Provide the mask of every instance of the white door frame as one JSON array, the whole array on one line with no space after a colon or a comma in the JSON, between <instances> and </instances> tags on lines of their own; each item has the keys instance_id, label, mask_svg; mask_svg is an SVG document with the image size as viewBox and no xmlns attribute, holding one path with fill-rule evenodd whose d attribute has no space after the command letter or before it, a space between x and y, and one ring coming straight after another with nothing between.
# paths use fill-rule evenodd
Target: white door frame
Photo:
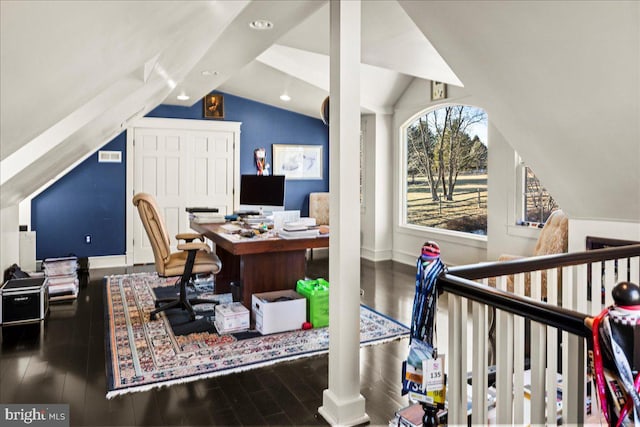
<instances>
[{"instance_id":1,"label":"white door frame","mask_svg":"<svg viewBox=\"0 0 640 427\"><path fill-rule=\"evenodd\" d=\"M133 145L134 133L134 128L178 129L191 130L220 131L228 131L234 133L233 153L233 183L234 191L233 208L237 209L239 205L239 191L235 191L240 187L240 163L239 159L240 137L240 130L241 122L182 119L156 118L140 118L133 123L127 128L126 153L126 247L126 265L133 265L133 240L134 236L133 231L134 207L132 201L134 189L134 149Z\"/></svg>"}]
</instances>

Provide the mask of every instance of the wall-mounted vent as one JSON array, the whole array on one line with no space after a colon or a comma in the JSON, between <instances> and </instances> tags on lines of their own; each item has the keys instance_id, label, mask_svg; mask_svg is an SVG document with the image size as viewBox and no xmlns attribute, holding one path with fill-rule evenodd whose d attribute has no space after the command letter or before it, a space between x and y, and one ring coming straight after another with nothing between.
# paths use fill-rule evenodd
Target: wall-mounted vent
<instances>
[{"instance_id":1,"label":"wall-mounted vent","mask_svg":"<svg viewBox=\"0 0 640 427\"><path fill-rule=\"evenodd\" d=\"M122 161L122 153L119 151L99 151L98 154L98 162L101 163L121 163Z\"/></svg>"}]
</instances>

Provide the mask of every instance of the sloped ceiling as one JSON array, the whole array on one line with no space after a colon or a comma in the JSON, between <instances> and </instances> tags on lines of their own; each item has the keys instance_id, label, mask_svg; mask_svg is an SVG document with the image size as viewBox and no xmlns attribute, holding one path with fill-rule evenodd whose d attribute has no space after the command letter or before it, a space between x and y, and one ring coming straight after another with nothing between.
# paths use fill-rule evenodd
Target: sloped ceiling
<instances>
[{"instance_id":1,"label":"sloped ceiling","mask_svg":"<svg viewBox=\"0 0 640 427\"><path fill-rule=\"evenodd\" d=\"M620 220L640 222L640 1L563 1L549 2L527 1L421 1L401 0L400 4L464 83L466 91L481 100L490 120L533 169L571 218Z\"/></svg>"},{"instance_id":2,"label":"sloped ceiling","mask_svg":"<svg viewBox=\"0 0 640 427\"><path fill-rule=\"evenodd\" d=\"M312 0L240 1L148 1L0 2L0 80L0 207L11 206L39 190L125 129L128 123L162 103L191 106L214 89L319 118L319 106L328 92L329 2ZM432 79L462 86L483 104L495 126L534 169L572 217L640 220L640 2L414 1L363 1L362 12L361 111L392 114L394 105L413 79ZM250 31L248 23L257 19L270 19L274 25L271 31ZM287 103L278 98L284 91L293 98ZM189 95L189 100L177 100L179 94Z\"/></svg>"},{"instance_id":3,"label":"sloped ceiling","mask_svg":"<svg viewBox=\"0 0 640 427\"><path fill-rule=\"evenodd\" d=\"M43 186L126 128L128 121L149 111L161 102L187 71L248 3L240 1L216 3L194 2L4 2L0 3L1 29L1 112L0 199L2 207L13 205Z\"/></svg>"},{"instance_id":4,"label":"sloped ceiling","mask_svg":"<svg viewBox=\"0 0 640 427\"><path fill-rule=\"evenodd\" d=\"M319 118L321 101L328 95L329 6L325 0L236 1L148 1L0 2L1 28L1 95L0 205L4 207L15 204L46 186L125 129L132 120L145 114L161 103L191 106L212 90L218 90ZM458 79L396 1L363 2L362 111L393 113L393 105L414 77L431 77L460 85ZM250 30L248 23L260 19L269 19L274 29L267 31ZM301 63L300 58L315 54L317 62ZM279 96L286 91L291 97L291 102L280 101ZM407 51L402 55L402 46L394 46L393 40L406 44ZM189 95L189 100L178 100L177 95ZM379 24L387 16L386 25Z\"/></svg>"}]
</instances>

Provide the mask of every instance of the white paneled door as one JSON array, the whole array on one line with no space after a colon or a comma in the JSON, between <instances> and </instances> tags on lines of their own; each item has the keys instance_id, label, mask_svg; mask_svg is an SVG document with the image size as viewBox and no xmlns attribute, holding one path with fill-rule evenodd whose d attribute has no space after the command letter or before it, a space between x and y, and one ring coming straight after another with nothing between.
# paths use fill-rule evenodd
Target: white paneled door
<instances>
[{"instance_id":1,"label":"white paneled door","mask_svg":"<svg viewBox=\"0 0 640 427\"><path fill-rule=\"evenodd\" d=\"M134 178L133 189L134 193L145 192L155 196L170 237L171 250L176 251L177 242L174 238L176 234L190 231L186 207L216 207L222 215L232 212L234 204L234 180L236 165L236 147L239 143L239 123L221 122L203 122L192 120L158 119L143 119L144 126L137 126L133 129L134 135ZM154 262L153 253L143 226L136 212L133 214L133 262L137 264Z\"/></svg>"}]
</instances>

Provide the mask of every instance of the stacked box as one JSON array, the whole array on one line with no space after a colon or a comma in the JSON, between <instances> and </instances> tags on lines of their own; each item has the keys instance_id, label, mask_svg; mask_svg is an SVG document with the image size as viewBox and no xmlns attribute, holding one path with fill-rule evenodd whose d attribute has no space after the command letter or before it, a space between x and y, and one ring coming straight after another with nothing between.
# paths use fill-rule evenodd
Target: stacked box
<instances>
[{"instance_id":1,"label":"stacked box","mask_svg":"<svg viewBox=\"0 0 640 427\"><path fill-rule=\"evenodd\" d=\"M249 328L249 311L239 302L215 305L215 313L214 324L218 332L222 334L238 332L246 330Z\"/></svg>"},{"instance_id":2,"label":"stacked box","mask_svg":"<svg viewBox=\"0 0 640 427\"><path fill-rule=\"evenodd\" d=\"M79 287L79 281L77 276L78 262L77 257L65 257L63 258L48 258L43 261L44 269L47 280L50 300L53 301L69 299L76 299Z\"/></svg>"},{"instance_id":3,"label":"stacked box","mask_svg":"<svg viewBox=\"0 0 640 427\"><path fill-rule=\"evenodd\" d=\"M306 319L306 303L305 298L293 290L276 291L252 294L252 313L255 323L255 327L257 331L264 335L268 334L293 330L301 329Z\"/></svg>"},{"instance_id":4,"label":"stacked box","mask_svg":"<svg viewBox=\"0 0 640 427\"><path fill-rule=\"evenodd\" d=\"M296 288L297 292L304 296L307 300L308 321L312 324L314 328L324 327L329 325L329 282L319 277L317 280L298 280Z\"/></svg>"}]
</instances>

